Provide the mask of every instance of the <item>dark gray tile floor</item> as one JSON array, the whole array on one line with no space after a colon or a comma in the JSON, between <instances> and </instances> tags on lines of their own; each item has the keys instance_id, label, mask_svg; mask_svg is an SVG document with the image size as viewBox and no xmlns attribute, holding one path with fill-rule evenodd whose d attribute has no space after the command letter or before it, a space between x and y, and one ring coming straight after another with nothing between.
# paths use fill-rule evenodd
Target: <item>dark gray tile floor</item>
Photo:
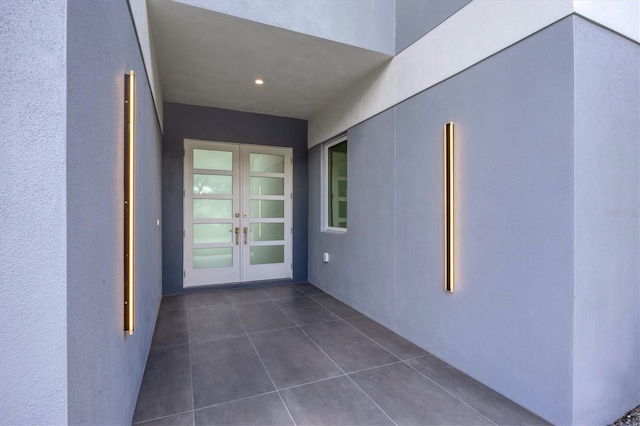
<instances>
[{"instance_id":1,"label":"dark gray tile floor","mask_svg":"<svg viewBox=\"0 0 640 426\"><path fill-rule=\"evenodd\" d=\"M545 424L543 420L310 284L221 291L163 297L151 349L133 420L135 424L154 425L452 425Z\"/></svg>"}]
</instances>

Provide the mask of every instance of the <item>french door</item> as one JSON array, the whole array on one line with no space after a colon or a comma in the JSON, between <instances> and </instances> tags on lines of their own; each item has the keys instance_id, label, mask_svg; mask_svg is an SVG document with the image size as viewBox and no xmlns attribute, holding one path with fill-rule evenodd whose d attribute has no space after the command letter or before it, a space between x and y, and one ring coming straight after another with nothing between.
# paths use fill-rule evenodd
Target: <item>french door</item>
<instances>
[{"instance_id":1,"label":"french door","mask_svg":"<svg viewBox=\"0 0 640 426\"><path fill-rule=\"evenodd\" d=\"M292 278L292 148L287 148L202 141L184 139L184 260L183 287L228 283L285 278Z\"/></svg>"}]
</instances>

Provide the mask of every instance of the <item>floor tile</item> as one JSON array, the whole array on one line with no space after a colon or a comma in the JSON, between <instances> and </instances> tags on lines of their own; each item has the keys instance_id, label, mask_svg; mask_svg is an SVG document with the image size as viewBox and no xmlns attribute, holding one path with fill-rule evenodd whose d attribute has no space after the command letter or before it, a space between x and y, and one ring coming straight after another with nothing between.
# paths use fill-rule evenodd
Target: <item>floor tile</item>
<instances>
[{"instance_id":1,"label":"floor tile","mask_svg":"<svg viewBox=\"0 0 640 426\"><path fill-rule=\"evenodd\" d=\"M191 293L187 295L187 306L190 308L196 307L218 305L229 304L230 302L225 291L212 291L210 292L205 292Z\"/></svg>"},{"instance_id":2,"label":"floor tile","mask_svg":"<svg viewBox=\"0 0 640 426\"><path fill-rule=\"evenodd\" d=\"M239 304L234 307L248 333L270 330L296 326L283 312L278 306L271 301L265 301L263 302L256 302Z\"/></svg>"},{"instance_id":3,"label":"floor tile","mask_svg":"<svg viewBox=\"0 0 640 426\"><path fill-rule=\"evenodd\" d=\"M402 359L407 359L428 354L429 353L412 343L367 317L348 318L347 321L399 358Z\"/></svg>"},{"instance_id":4,"label":"floor tile","mask_svg":"<svg viewBox=\"0 0 640 426\"><path fill-rule=\"evenodd\" d=\"M491 425L491 422L404 363L399 363L349 375L356 383L391 419L399 425Z\"/></svg>"},{"instance_id":5,"label":"floor tile","mask_svg":"<svg viewBox=\"0 0 640 426\"><path fill-rule=\"evenodd\" d=\"M349 318L353 317L362 316L362 314L358 311L329 295L327 294L321 294L312 296L313 300L319 303L334 313L342 318Z\"/></svg>"},{"instance_id":6,"label":"floor tile","mask_svg":"<svg viewBox=\"0 0 640 426\"><path fill-rule=\"evenodd\" d=\"M304 296L302 295L306 294L299 290L296 286L292 285L282 285L278 286L274 286L264 287L261 289L266 293L269 298L273 300L282 298L286 298Z\"/></svg>"},{"instance_id":7,"label":"floor tile","mask_svg":"<svg viewBox=\"0 0 640 426\"><path fill-rule=\"evenodd\" d=\"M336 376L342 373L328 357L298 328L285 329L253 334L251 337L261 358L278 389L284 388Z\"/></svg>"},{"instance_id":8,"label":"floor tile","mask_svg":"<svg viewBox=\"0 0 640 426\"><path fill-rule=\"evenodd\" d=\"M187 309L186 300L186 295L169 295L167 296L163 296L161 301L160 308L160 312L169 310L182 309Z\"/></svg>"},{"instance_id":9,"label":"floor tile","mask_svg":"<svg viewBox=\"0 0 640 426\"><path fill-rule=\"evenodd\" d=\"M159 394L151 396L147 394L140 394L137 403L133 419L134 424L147 420L171 415L174 413L183 412L187 410L191 410L193 406L193 398L191 390L183 392L175 393Z\"/></svg>"},{"instance_id":10,"label":"floor tile","mask_svg":"<svg viewBox=\"0 0 640 426\"><path fill-rule=\"evenodd\" d=\"M151 347L167 346L188 343L188 320L186 308L181 310L161 310L158 315Z\"/></svg>"},{"instance_id":11,"label":"floor tile","mask_svg":"<svg viewBox=\"0 0 640 426\"><path fill-rule=\"evenodd\" d=\"M259 301L270 300L265 293L261 288L251 288L249 289L227 290L226 292L229 299L233 304L239 303L254 302Z\"/></svg>"},{"instance_id":12,"label":"floor tile","mask_svg":"<svg viewBox=\"0 0 640 426\"><path fill-rule=\"evenodd\" d=\"M458 370L432 355L422 357L407 361L408 364L427 376L442 387L462 400L497 424L522 425L540 425L548 423L534 414Z\"/></svg>"},{"instance_id":13,"label":"floor tile","mask_svg":"<svg viewBox=\"0 0 640 426\"><path fill-rule=\"evenodd\" d=\"M134 417L134 422L148 420L192 410L192 399L189 344L155 348L151 348L139 394Z\"/></svg>"},{"instance_id":14,"label":"floor tile","mask_svg":"<svg viewBox=\"0 0 640 426\"><path fill-rule=\"evenodd\" d=\"M191 350L194 408L201 408L225 402L269 392L274 390L273 385L249 338L245 336L191 343Z\"/></svg>"},{"instance_id":15,"label":"floor tile","mask_svg":"<svg viewBox=\"0 0 640 426\"><path fill-rule=\"evenodd\" d=\"M196 293L163 297L156 322L152 344L133 419L137 424L154 425L235 424L294 424L287 407L298 424L386 424L390 417L398 424L485 424L492 421L497 424L546 424L543 420L310 284ZM286 397L284 405L279 395Z\"/></svg>"},{"instance_id":16,"label":"floor tile","mask_svg":"<svg viewBox=\"0 0 640 426\"><path fill-rule=\"evenodd\" d=\"M137 423L135 425L146 426L194 426L194 416L192 411L189 412L165 417L154 420Z\"/></svg>"},{"instance_id":17,"label":"floor tile","mask_svg":"<svg viewBox=\"0 0 640 426\"><path fill-rule=\"evenodd\" d=\"M305 296L306 297L299 297L275 300L274 302L298 325L304 325L327 321L335 320L339 318L334 314L310 298Z\"/></svg>"},{"instance_id":18,"label":"floor tile","mask_svg":"<svg viewBox=\"0 0 640 426\"><path fill-rule=\"evenodd\" d=\"M327 322L301 327L303 331L308 334L333 361L346 372L351 372L387 364L399 361L395 356L374 342L358 330L343 321Z\"/></svg>"},{"instance_id":19,"label":"floor tile","mask_svg":"<svg viewBox=\"0 0 640 426\"><path fill-rule=\"evenodd\" d=\"M212 407L195 411L195 425L216 425L269 426L292 425L294 424L277 392L261 395L237 401L226 403Z\"/></svg>"},{"instance_id":20,"label":"floor tile","mask_svg":"<svg viewBox=\"0 0 640 426\"><path fill-rule=\"evenodd\" d=\"M189 337L191 342L203 340L237 336L245 333L242 323L231 305L220 305L216 306L206 306L188 309L189 331Z\"/></svg>"},{"instance_id":21,"label":"floor tile","mask_svg":"<svg viewBox=\"0 0 640 426\"><path fill-rule=\"evenodd\" d=\"M283 390L281 394L296 423L302 425L394 425L387 416L346 376L336 378Z\"/></svg>"},{"instance_id":22,"label":"floor tile","mask_svg":"<svg viewBox=\"0 0 640 426\"><path fill-rule=\"evenodd\" d=\"M304 283L302 284L297 284L296 287L297 288L306 294L309 295L323 294L325 292L310 283Z\"/></svg>"}]
</instances>

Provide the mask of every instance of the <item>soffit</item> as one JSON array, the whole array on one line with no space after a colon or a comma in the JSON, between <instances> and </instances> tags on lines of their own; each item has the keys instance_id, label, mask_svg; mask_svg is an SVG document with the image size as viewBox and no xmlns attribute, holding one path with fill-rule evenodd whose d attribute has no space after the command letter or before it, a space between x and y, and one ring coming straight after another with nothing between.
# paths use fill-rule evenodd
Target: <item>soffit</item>
<instances>
[{"instance_id":1,"label":"soffit","mask_svg":"<svg viewBox=\"0 0 640 426\"><path fill-rule=\"evenodd\" d=\"M168 0L153 0L148 3L149 19L163 96L165 101L307 119L339 96L355 83L390 59L389 55L283 29ZM262 78L266 83L260 87L254 84L255 78Z\"/></svg>"}]
</instances>

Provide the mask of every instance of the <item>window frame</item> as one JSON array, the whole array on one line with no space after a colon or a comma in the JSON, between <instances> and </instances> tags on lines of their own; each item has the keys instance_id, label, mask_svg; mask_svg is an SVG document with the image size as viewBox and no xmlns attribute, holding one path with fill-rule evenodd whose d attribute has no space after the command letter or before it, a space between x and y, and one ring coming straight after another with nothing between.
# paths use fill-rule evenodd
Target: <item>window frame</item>
<instances>
[{"instance_id":1,"label":"window frame","mask_svg":"<svg viewBox=\"0 0 640 426\"><path fill-rule=\"evenodd\" d=\"M321 197L322 216L321 225L321 232L343 234L347 233L347 227L337 227L329 225L329 159L330 148L344 142L348 142L347 134L343 134L327 142L323 143L322 148L322 152L321 171L322 175L321 182L322 186ZM348 150L347 153L347 186L348 184L348 163ZM347 212L348 210L348 196L347 198Z\"/></svg>"}]
</instances>

